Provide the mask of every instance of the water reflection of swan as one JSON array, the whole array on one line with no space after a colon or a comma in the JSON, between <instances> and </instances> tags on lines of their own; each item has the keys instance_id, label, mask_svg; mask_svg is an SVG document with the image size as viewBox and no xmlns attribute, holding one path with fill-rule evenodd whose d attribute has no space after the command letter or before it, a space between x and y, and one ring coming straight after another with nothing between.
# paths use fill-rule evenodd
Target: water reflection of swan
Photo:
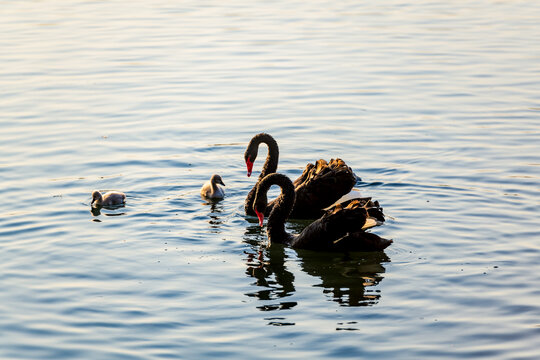
<instances>
[{"instance_id":1,"label":"water reflection of swan","mask_svg":"<svg viewBox=\"0 0 540 360\"><path fill-rule=\"evenodd\" d=\"M96 205L92 205L91 208L91 212L94 217L96 217L102 215L101 209L110 210L114 210L125 207L124 206L124 204L119 204L121 205L108 206ZM108 216L120 216L125 215L125 212L112 212L110 213L103 213L103 215ZM100 220L95 220L96 221L100 222L98 221Z\"/></svg>"},{"instance_id":2,"label":"water reflection of swan","mask_svg":"<svg viewBox=\"0 0 540 360\"><path fill-rule=\"evenodd\" d=\"M332 300L343 306L369 306L377 304L381 294L378 290L369 289L382 281L385 269L382 263L391 261L386 254L382 252L356 253L324 253L298 249L296 250L301 268L305 272L314 277L321 279L321 283L316 285L324 288L323 293L328 294Z\"/></svg>"},{"instance_id":3,"label":"water reflection of swan","mask_svg":"<svg viewBox=\"0 0 540 360\"><path fill-rule=\"evenodd\" d=\"M391 261L384 252L369 252L333 253L299 249L290 250L282 244L273 244L268 247L263 246L257 239L264 238L263 232L255 226L249 226L245 234L244 241L249 244L251 249L245 252L246 275L256 280L251 284L256 289L244 295L261 301L257 308L262 311L288 310L296 306L297 301L286 301L296 292L295 283L295 275L286 265L287 261L297 261L301 270L321 281L314 286L322 287L322 293L342 306L371 306L376 305L382 295L379 290L372 288L382 281L385 270L383 263ZM270 325L295 325L283 321L286 317L267 317ZM292 253L296 253L297 259L289 259Z\"/></svg>"},{"instance_id":4,"label":"water reflection of swan","mask_svg":"<svg viewBox=\"0 0 540 360\"><path fill-rule=\"evenodd\" d=\"M208 215L209 219L208 222L213 232L218 233L220 228L223 224L222 215L224 208L223 204L218 200L222 199L206 199L208 200L202 204L206 206L210 206L210 212Z\"/></svg>"},{"instance_id":5,"label":"water reflection of swan","mask_svg":"<svg viewBox=\"0 0 540 360\"><path fill-rule=\"evenodd\" d=\"M118 205L120 206L109 207L111 206L92 206L91 208L91 212L94 217L96 217L102 215L102 214L101 211L102 209L113 210L120 208L121 207L125 207L122 205ZM104 213L103 215L108 216L121 216L126 214L123 212L115 212L113 213Z\"/></svg>"},{"instance_id":6,"label":"water reflection of swan","mask_svg":"<svg viewBox=\"0 0 540 360\"><path fill-rule=\"evenodd\" d=\"M265 311L289 309L296 306L296 302L280 301L285 298L291 295L295 292L294 283L294 275L286 268L285 264L287 257L284 250L284 246L278 245L264 249L259 249L254 252L247 253L246 266L247 264L246 274L256 279L254 285L261 289L246 294L247 296L256 298L265 301L273 301L276 303L257 306L258 309Z\"/></svg>"}]
</instances>

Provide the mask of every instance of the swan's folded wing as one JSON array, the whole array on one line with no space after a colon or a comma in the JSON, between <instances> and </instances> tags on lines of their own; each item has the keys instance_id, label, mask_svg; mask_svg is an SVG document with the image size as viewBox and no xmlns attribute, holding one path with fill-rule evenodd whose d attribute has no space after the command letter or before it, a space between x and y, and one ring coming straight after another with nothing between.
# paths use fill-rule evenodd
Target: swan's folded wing
<instances>
[{"instance_id":1,"label":"swan's folded wing","mask_svg":"<svg viewBox=\"0 0 540 360\"><path fill-rule=\"evenodd\" d=\"M294 184L295 188L299 186L301 184L306 181L306 180L309 176L311 171L315 166L314 164L310 163L309 162L306 166L306 167L300 177L299 177L295 180L293 184Z\"/></svg>"},{"instance_id":2,"label":"swan's folded wing","mask_svg":"<svg viewBox=\"0 0 540 360\"><path fill-rule=\"evenodd\" d=\"M318 217L323 209L331 205L351 190L356 182L356 177L351 169L340 159L333 159L328 163L322 159L317 161L315 165L309 163L302 175L295 181L296 203L291 217L300 217L305 218L314 217Z\"/></svg>"},{"instance_id":3,"label":"swan's folded wing","mask_svg":"<svg viewBox=\"0 0 540 360\"><path fill-rule=\"evenodd\" d=\"M378 223L375 225L379 225L385 221L385 217L384 216L382 207L379 205L378 201L372 201L370 197L365 198L353 199L349 204L348 202L347 208L353 208L362 207L367 210L368 215L368 219L374 219Z\"/></svg>"},{"instance_id":4,"label":"swan's folded wing","mask_svg":"<svg viewBox=\"0 0 540 360\"><path fill-rule=\"evenodd\" d=\"M364 207L356 205L344 207L339 205L328 211L321 217L306 227L294 240L293 247L320 250L331 250L335 247L334 243L347 234L351 232L361 231L366 222L367 212Z\"/></svg>"}]
</instances>

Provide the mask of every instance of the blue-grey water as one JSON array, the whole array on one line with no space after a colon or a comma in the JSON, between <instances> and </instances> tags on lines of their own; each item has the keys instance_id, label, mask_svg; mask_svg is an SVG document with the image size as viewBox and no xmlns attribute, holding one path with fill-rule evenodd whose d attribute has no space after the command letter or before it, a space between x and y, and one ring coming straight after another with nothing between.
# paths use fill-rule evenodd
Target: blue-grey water
<instances>
[{"instance_id":1,"label":"blue-grey water","mask_svg":"<svg viewBox=\"0 0 540 360\"><path fill-rule=\"evenodd\" d=\"M24 1L0 1L0 359L263 359L318 358L426 359L431 358L540 359L540 4L532 1L391 1L368 3L353 1ZM389 220L373 231L395 242L382 253L327 254L267 245L265 231L243 213L243 199L254 183L267 151L262 147L253 178L246 177L243 153L250 138L261 130L273 134L281 148L279 170L295 179L309 161L342 157L361 179L356 186L380 201ZM128 197L126 207L91 213L90 196L93 189L125 191ZM223 175L227 198L214 204L200 199L199 188L214 172ZM305 222L289 222L291 232L302 230Z\"/></svg>"}]
</instances>

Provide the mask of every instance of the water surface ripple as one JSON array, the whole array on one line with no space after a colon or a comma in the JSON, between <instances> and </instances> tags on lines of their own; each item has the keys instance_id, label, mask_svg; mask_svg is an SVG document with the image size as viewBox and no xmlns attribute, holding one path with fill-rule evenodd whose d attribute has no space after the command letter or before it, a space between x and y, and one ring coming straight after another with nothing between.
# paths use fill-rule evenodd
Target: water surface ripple
<instances>
[{"instance_id":1,"label":"water surface ripple","mask_svg":"<svg viewBox=\"0 0 540 360\"><path fill-rule=\"evenodd\" d=\"M329 358L426 359L433 358L540 359L540 222L540 104L540 5L529 1L422 1L409 4L398 1L368 4L351 1L272 2L56 1L3 1L0 28L0 154L0 359L222 359ZM264 229L243 213L243 199L253 185L267 150L261 148L253 177L247 179L242 155L250 137L262 130L273 134L281 148L279 171L296 178L308 161L341 157L354 169L362 192L379 200L389 220L375 232L395 241L384 253L326 254L267 245ZM126 191L127 203L124 208L90 211L90 195L93 189ZM222 202L210 203L200 199L199 188L215 171L223 177L228 195ZM307 222L290 221L288 231L300 231Z\"/></svg>"}]
</instances>

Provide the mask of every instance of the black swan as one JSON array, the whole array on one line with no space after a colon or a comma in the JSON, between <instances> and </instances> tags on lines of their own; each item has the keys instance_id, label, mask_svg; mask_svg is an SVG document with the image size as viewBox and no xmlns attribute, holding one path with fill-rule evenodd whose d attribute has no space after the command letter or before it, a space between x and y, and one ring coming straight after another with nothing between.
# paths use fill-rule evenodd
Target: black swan
<instances>
[{"instance_id":1,"label":"black swan","mask_svg":"<svg viewBox=\"0 0 540 360\"><path fill-rule=\"evenodd\" d=\"M220 175L216 174L213 174L210 180L205 183L202 187L200 191L201 196L211 199L221 199L225 196L225 192L223 188L217 184L225 185Z\"/></svg>"},{"instance_id":2,"label":"black swan","mask_svg":"<svg viewBox=\"0 0 540 360\"><path fill-rule=\"evenodd\" d=\"M278 185L281 189L281 193L275 201L274 205L268 217L267 226L267 234L270 242L282 243L295 248L332 251L380 251L389 246L394 241L382 238L372 233L364 231L369 216L368 213L371 208L378 209L371 201L362 201L354 198L346 207L339 204L324 213L324 215L309 225L298 235L289 234L285 230L285 222L288 218L293 208L295 200L295 187L291 180L283 174L274 173L267 176L258 182L254 203L254 211L258 216L261 226L263 225L264 213L267 206L267 192L272 185Z\"/></svg>"},{"instance_id":3,"label":"black swan","mask_svg":"<svg viewBox=\"0 0 540 360\"><path fill-rule=\"evenodd\" d=\"M339 199L350 193L357 180L351 168L346 165L344 161L339 159L333 159L328 163L324 160L319 160L314 164L309 163L299 178L294 181L296 196L296 201L290 216L299 219L311 219L320 217L328 207L333 205ZM259 145L264 142L268 147L268 154L259 177L258 182L267 175L276 172L279 158L279 151L277 143L273 137L266 133L261 133L254 136L249 143L244 155L247 168L247 176L251 175L254 161L257 157ZM255 185L249 193L245 201L245 211L247 215L254 215L253 204L257 185ZM268 214L274 205L274 201L267 206L266 214ZM380 220L385 221L383 216ZM355 195L349 197L359 197Z\"/></svg>"}]
</instances>

